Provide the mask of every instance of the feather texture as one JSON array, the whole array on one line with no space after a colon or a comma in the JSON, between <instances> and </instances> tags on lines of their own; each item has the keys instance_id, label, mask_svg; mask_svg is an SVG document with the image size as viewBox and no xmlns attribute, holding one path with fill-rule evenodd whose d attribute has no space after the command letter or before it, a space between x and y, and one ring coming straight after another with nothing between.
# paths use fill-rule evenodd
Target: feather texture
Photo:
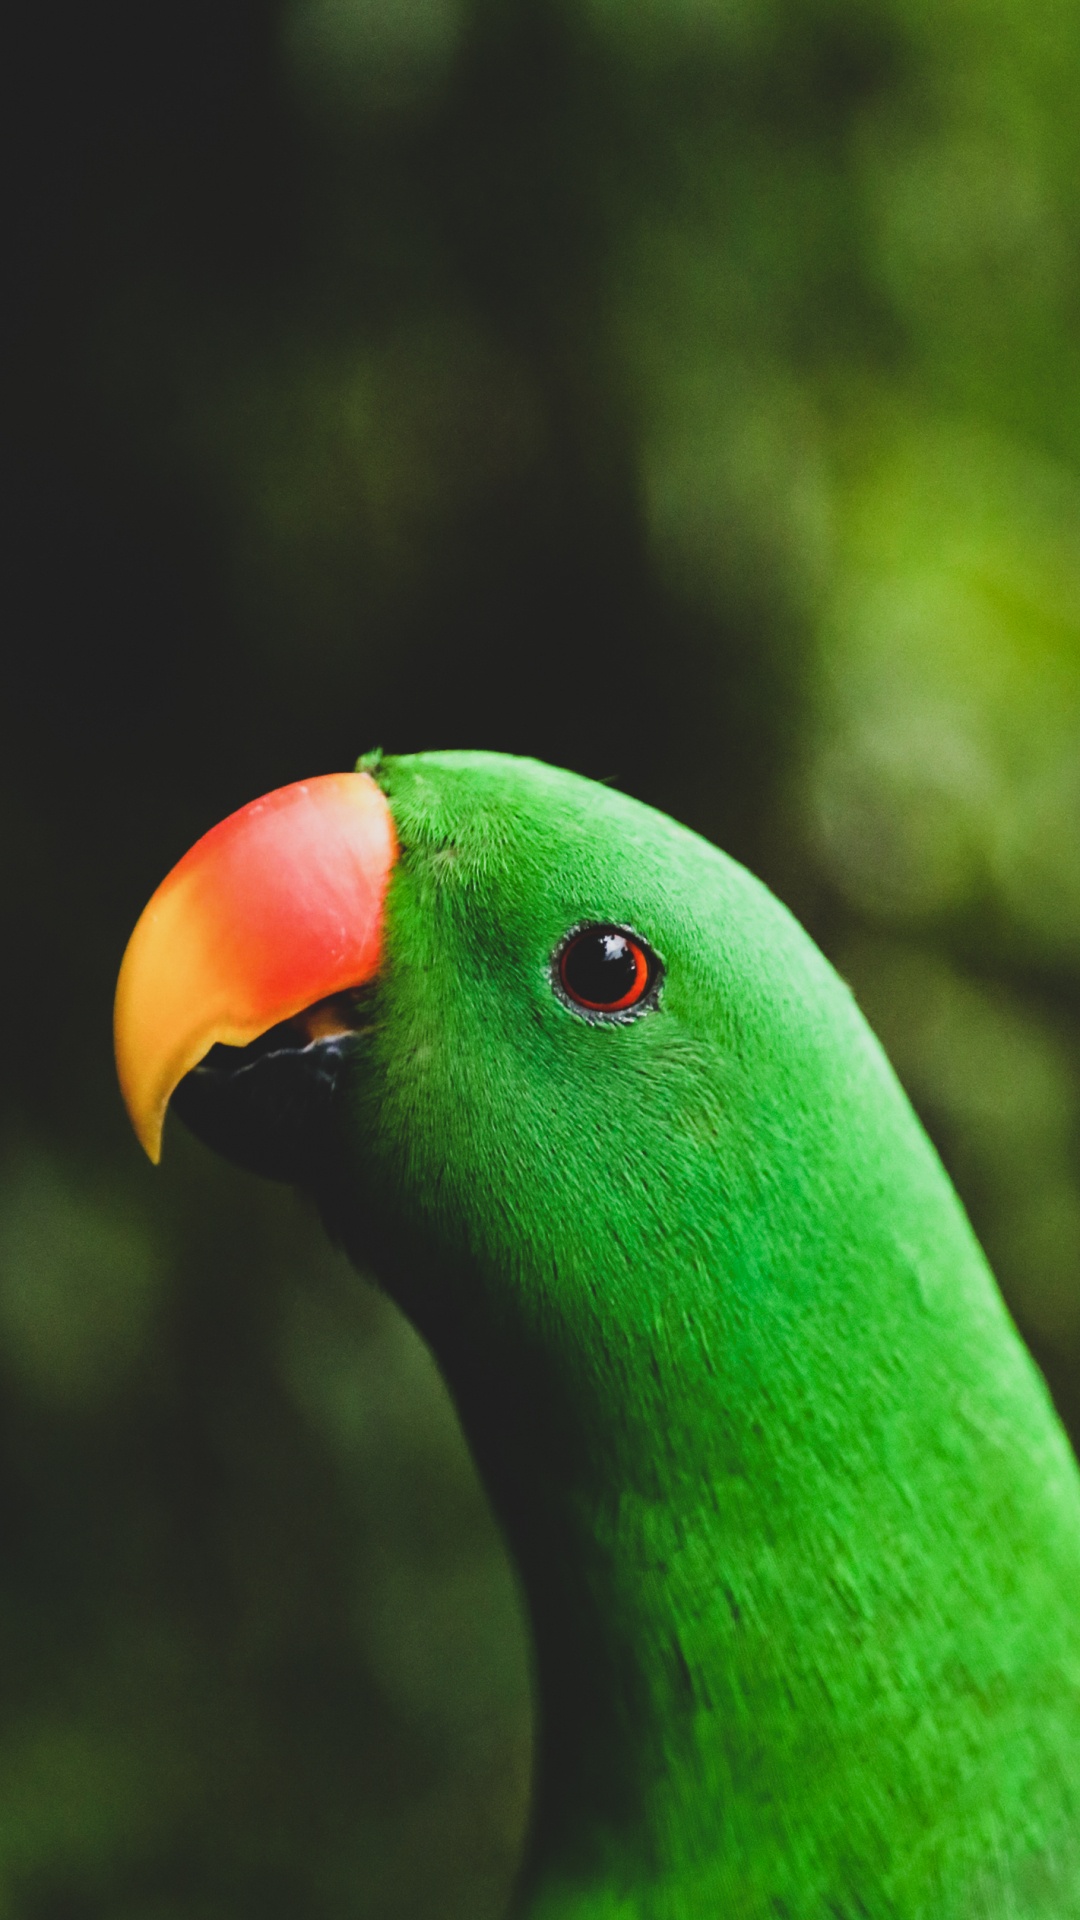
<instances>
[{"instance_id":1,"label":"feather texture","mask_svg":"<svg viewBox=\"0 0 1080 1920\"><path fill-rule=\"evenodd\" d=\"M1075 1463L1043 1387L1012 1326L950 1183L848 991L791 917L745 870L683 828L614 791L531 762L477 752L384 760L378 770L402 846L388 898L384 964L347 1092L323 1204L351 1250L374 1268L432 1342L521 1572L535 1636L540 1727L537 1811L521 1906L531 1920L924 1920L1015 1920L1080 1913L1080 1501ZM657 1011L625 1025L589 1024L551 991L551 955L569 927L589 919L633 926L665 965Z\"/></svg>"}]
</instances>

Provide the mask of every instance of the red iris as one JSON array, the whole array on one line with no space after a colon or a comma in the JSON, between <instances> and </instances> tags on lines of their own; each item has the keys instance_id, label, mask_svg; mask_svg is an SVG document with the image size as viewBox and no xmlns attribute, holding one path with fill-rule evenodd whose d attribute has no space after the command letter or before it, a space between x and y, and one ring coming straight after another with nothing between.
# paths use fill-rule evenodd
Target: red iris
<instances>
[{"instance_id":1,"label":"red iris","mask_svg":"<svg viewBox=\"0 0 1080 1920\"><path fill-rule=\"evenodd\" d=\"M611 926L594 926L583 930L570 939L559 959L560 982L568 998L586 1010L599 1013L619 1013L633 1008L648 991L654 972L645 946L624 930Z\"/></svg>"}]
</instances>

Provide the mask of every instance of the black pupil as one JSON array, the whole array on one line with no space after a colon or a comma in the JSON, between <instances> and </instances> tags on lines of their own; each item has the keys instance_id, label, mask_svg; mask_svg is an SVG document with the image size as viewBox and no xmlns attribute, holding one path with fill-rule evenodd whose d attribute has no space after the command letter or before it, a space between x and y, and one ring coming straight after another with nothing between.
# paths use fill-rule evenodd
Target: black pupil
<instances>
[{"instance_id":1,"label":"black pupil","mask_svg":"<svg viewBox=\"0 0 1080 1920\"><path fill-rule=\"evenodd\" d=\"M563 962L563 977L567 990L581 1000L600 1006L615 1005L631 992L637 979L637 965L633 951L626 937L617 931L596 930L579 936L566 951Z\"/></svg>"}]
</instances>

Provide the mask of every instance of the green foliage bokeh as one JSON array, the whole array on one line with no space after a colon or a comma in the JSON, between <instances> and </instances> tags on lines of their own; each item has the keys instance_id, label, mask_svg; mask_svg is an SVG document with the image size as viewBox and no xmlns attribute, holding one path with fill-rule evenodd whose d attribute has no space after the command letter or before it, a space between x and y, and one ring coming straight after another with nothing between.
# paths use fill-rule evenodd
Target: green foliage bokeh
<instances>
[{"instance_id":1,"label":"green foliage bokeh","mask_svg":"<svg viewBox=\"0 0 1080 1920\"><path fill-rule=\"evenodd\" d=\"M20 19L10 351L14 426L0 892L8 986L0 1150L0 1920L478 1919L499 1913L519 1842L529 1760L527 1642L511 1575L431 1360L376 1290L351 1276L297 1200L217 1166L176 1129L158 1175L140 1163L111 1082L108 1008L124 938L155 882L198 832L257 792L383 747L492 746L579 767L673 811L747 860L792 904L850 979L944 1155L1073 1433L1080 1432L1080 358L1080 16L1060 0L370 0L201 0L183 12L62 4Z\"/></svg>"}]
</instances>

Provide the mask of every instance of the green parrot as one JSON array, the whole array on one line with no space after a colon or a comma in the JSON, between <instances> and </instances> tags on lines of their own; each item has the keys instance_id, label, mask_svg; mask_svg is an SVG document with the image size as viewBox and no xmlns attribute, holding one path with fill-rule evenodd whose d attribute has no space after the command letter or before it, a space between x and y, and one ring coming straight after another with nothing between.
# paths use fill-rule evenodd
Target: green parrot
<instances>
[{"instance_id":1,"label":"green parrot","mask_svg":"<svg viewBox=\"0 0 1080 1920\"><path fill-rule=\"evenodd\" d=\"M155 1158L167 1103L233 1158L312 1189L333 1232L405 1309L437 1356L521 1577L534 1639L539 1731L531 1836L516 1911L540 1920L1058 1920L1080 1915L1080 1483L1071 1450L943 1169L847 989L792 917L748 871L680 825L618 792L530 760L475 751L379 759L270 794L211 830L162 884L132 936L116 995L118 1071L137 1132Z\"/></svg>"}]
</instances>

